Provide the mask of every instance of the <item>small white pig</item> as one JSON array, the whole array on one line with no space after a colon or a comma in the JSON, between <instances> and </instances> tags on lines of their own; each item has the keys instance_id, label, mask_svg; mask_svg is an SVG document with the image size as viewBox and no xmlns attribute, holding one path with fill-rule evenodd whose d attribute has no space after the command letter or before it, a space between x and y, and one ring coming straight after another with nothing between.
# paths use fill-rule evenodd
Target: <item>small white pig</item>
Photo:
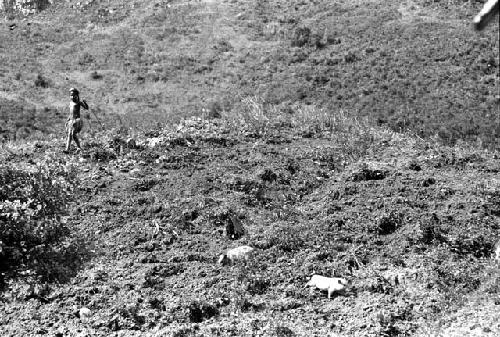
<instances>
[{"instance_id":1,"label":"small white pig","mask_svg":"<svg viewBox=\"0 0 500 337\"><path fill-rule=\"evenodd\" d=\"M254 253L255 249L252 247L246 245L228 250L225 254L221 254L218 260L218 263L223 265L232 264L238 261L244 260L248 260L250 256Z\"/></svg>"},{"instance_id":2,"label":"small white pig","mask_svg":"<svg viewBox=\"0 0 500 337\"><path fill-rule=\"evenodd\" d=\"M321 290L328 290L328 298L330 299L332 294L335 292L342 292L345 288L348 282L346 279L342 278L335 277L331 278L318 275L313 275L308 283L307 281L306 287L314 287Z\"/></svg>"}]
</instances>

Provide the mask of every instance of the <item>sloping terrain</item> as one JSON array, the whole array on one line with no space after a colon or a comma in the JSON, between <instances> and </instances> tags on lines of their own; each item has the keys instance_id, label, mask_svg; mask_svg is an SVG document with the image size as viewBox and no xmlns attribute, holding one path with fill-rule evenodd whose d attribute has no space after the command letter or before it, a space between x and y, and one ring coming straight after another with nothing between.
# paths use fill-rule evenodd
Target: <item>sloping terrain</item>
<instances>
[{"instance_id":1,"label":"sloping terrain","mask_svg":"<svg viewBox=\"0 0 500 337\"><path fill-rule=\"evenodd\" d=\"M61 2L25 20L8 15L0 32L1 125L5 138L18 140L1 144L1 166L30 171L50 162L77 173L79 184L64 220L73 238L83 244L52 277L26 272L8 280L0 296L0 336L499 336L500 270L490 254L499 238L500 212L498 85L498 23L479 36L467 25L480 3L413 1L103 1ZM77 86L92 107L83 135L84 153L64 155L61 128L66 115L67 88ZM350 282L346 292L327 300L326 293L303 288L312 274L346 277ZM247 244L259 249L252 260L232 266L217 265L218 256L227 249ZM232 231L241 225L246 229L241 238Z\"/></svg>"},{"instance_id":2,"label":"sloping terrain","mask_svg":"<svg viewBox=\"0 0 500 337\"><path fill-rule=\"evenodd\" d=\"M34 287L17 280L2 295L2 336L10 336L60 333L65 336L222 336L429 335L497 335L500 331L497 313L499 268L489 257L499 231L499 155L465 147L447 147L339 119L327 127L318 120L299 121L290 125L258 128L241 120L238 128L226 119L207 120L187 119L174 130L164 130L140 139L136 148L114 152L118 137L88 142L86 155L66 158L81 174L80 200L74 204L68 222L75 232L88 242L89 258L68 284L45 283ZM313 273L347 277L351 283L347 292L328 300L322 292L311 293L303 286ZM38 162L44 157L60 157L53 143L38 143L3 154L8 162ZM224 249L244 244L259 248L259 252L251 262L223 267L215 262ZM236 240L227 229L241 223L247 232ZM83 307L91 309L90 319L78 318L76 314ZM301 127L314 125L315 133Z\"/></svg>"}]
</instances>

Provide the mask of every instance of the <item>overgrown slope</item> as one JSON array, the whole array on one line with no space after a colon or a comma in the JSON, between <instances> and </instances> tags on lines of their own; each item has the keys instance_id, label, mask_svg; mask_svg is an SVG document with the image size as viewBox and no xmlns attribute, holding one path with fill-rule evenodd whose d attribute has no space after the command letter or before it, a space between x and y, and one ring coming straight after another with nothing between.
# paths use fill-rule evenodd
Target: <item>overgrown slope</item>
<instances>
[{"instance_id":1,"label":"overgrown slope","mask_svg":"<svg viewBox=\"0 0 500 337\"><path fill-rule=\"evenodd\" d=\"M256 109L254 104L247 109L248 115L211 120L190 118L171 130L164 129L137 138L138 146L128 149L116 134L88 142L85 156L66 157L84 181L68 222L83 240L91 243L95 254L70 283L31 288L18 280L2 293L2 336L31 335L38 333L99 336L122 335L129 336L274 335L278 336L371 335L461 335L465 332L496 335L500 330L497 318L499 269L489 257L499 233L499 155L464 146L451 148L372 127L347 117L330 119L317 111L295 112L285 116ZM312 273L347 277L352 282L347 293L328 300L322 292L311 293L303 287ZM24 144L23 149L11 147L5 158L11 163L35 162L58 151L55 143ZM260 248L255 260L227 268L215 264L219 254L243 243ZM236 224L244 225L246 234L235 240L227 231ZM87 320L74 315L83 306L93 311Z\"/></svg>"}]
</instances>

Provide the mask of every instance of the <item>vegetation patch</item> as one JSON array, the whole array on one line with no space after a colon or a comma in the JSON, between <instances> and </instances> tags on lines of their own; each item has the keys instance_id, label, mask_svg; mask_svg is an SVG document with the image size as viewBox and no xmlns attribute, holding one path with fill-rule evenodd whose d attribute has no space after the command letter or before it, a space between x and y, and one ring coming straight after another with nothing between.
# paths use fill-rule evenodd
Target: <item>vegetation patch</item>
<instances>
[{"instance_id":1,"label":"vegetation patch","mask_svg":"<svg viewBox=\"0 0 500 337\"><path fill-rule=\"evenodd\" d=\"M60 165L47 163L48 165L19 168L11 165L0 165L0 183L2 187L0 194L0 231L1 235L0 246L1 261L0 270L0 280L2 284L14 276L27 276L43 282L50 281L65 281L72 277L86 258L86 250L82 240L72 233L71 226L67 219L68 209L74 197L75 189L78 183L76 172L71 166L67 167Z\"/></svg>"}]
</instances>

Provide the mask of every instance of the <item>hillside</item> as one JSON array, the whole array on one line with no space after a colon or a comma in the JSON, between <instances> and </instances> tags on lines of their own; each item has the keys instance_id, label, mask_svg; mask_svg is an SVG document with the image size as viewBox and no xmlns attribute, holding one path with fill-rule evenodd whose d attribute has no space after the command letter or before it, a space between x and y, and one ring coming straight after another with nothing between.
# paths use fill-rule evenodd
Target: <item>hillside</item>
<instances>
[{"instance_id":1,"label":"hillside","mask_svg":"<svg viewBox=\"0 0 500 337\"><path fill-rule=\"evenodd\" d=\"M0 336L499 336L500 270L490 254L500 237L500 178L498 94L498 23L479 36L467 24L480 5L476 2L324 1L95 1L81 7L75 1L57 2L44 11L25 19L9 13L0 32L2 131L6 140L0 148L1 219L2 231L10 218L4 215L18 196L36 190L30 171L51 187L63 186L69 197L54 221L62 225L62 242L29 251L22 265L9 268L0 262L4 287L0 295ZM84 153L63 155L62 125L65 120L68 87L78 87L92 108L83 133ZM350 282L346 292L327 299L324 293L303 288L312 274L346 277ZM218 266L217 257L227 249L247 244L259 249L253 260L231 266ZM2 180L25 171L27 187ZM21 199L20 214L37 206ZM240 238L230 235L240 224L246 230ZM7 251L6 236L0 240L0 255ZM47 190L47 199L58 194Z\"/></svg>"},{"instance_id":2,"label":"hillside","mask_svg":"<svg viewBox=\"0 0 500 337\"><path fill-rule=\"evenodd\" d=\"M70 336L237 336L414 335L496 335L500 330L497 311L499 301L499 268L489 257L499 234L499 159L497 155L468 147L448 147L364 125L345 118L326 120L312 111L294 117L288 125L282 120L264 119L268 114L250 109L248 121L243 117L211 120L188 119L173 130L160 130L146 137L139 137L137 147L117 153L119 136L110 136L88 141L84 156L61 157L59 146L52 142L39 142L4 149L3 161L27 169L41 163L53 163L77 169L82 182L77 191L80 201L72 205L67 223L73 232L68 247L52 256L53 269L41 274L47 281L29 287L33 272L10 284L2 294L1 336L44 334ZM329 300L320 292L311 293L303 287L312 273L347 277L352 283L347 293ZM253 261L231 267L219 267L215 261L225 248L248 244L262 249ZM228 237L227 227L240 223L247 229L245 235L236 241ZM92 310L91 319L82 321L75 315L82 306ZM62 284L47 282L52 278L66 280Z\"/></svg>"},{"instance_id":3,"label":"hillside","mask_svg":"<svg viewBox=\"0 0 500 337\"><path fill-rule=\"evenodd\" d=\"M322 1L153 1L58 1L46 10L25 20L7 14L0 31L1 49L0 73L2 77L0 116L22 115L22 118L5 118L1 130L5 139L37 137L48 132L60 133L68 87L77 87L91 104L95 113L110 126L141 127L179 120L182 116L201 115L203 109L214 108L238 112L242 98L258 95L269 105L298 103L317 106L332 111L345 110L397 131L411 130L421 137L438 136L451 146L459 139L477 141L490 148L498 148L500 133L499 107L498 58L498 23L494 24L480 35L472 30L470 21L482 4L478 1Z\"/></svg>"}]
</instances>

